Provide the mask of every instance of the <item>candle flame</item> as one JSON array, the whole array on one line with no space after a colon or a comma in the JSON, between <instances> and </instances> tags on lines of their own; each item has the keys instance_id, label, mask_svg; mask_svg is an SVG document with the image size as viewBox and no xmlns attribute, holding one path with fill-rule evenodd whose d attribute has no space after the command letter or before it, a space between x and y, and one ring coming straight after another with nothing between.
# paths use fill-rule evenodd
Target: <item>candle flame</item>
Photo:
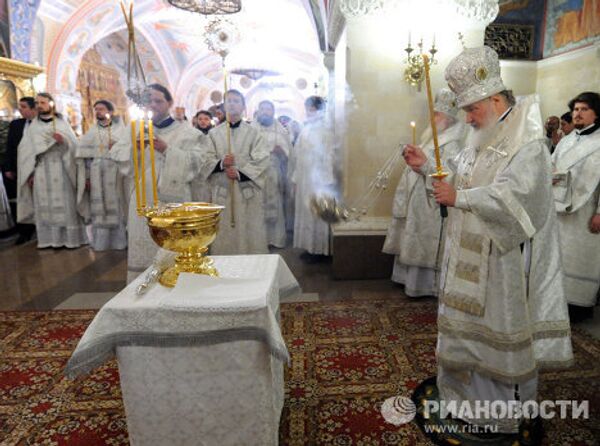
<instances>
[{"instance_id":1,"label":"candle flame","mask_svg":"<svg viewBox=\"0 0 600 446\"><path fill-rule=\"evenodd\" d=\"M151 120L153 116L153 112L152 111L148 111L148 119L149 119Z\"/></svg>"},{"instance_id":2,"label":"candle flame","mask_svg":"<svg viewBox=\"0 0 600 446\"><path fill-rule=\"evenodd\" d=\"M410 124L410 126L414 128L415 126L416 128L416 124L415 121L411 121Z\"/></svg>"},{"instance_id":3,"label":"candle flame","mask_svg":"<svg viewBox=\"0 0 600 446\"><path fill-rule=\"evenodd\" d=\"M110 120L110 114L106 113L108 114L105 114L105 119Z\"/></svg>"}]
</instances>

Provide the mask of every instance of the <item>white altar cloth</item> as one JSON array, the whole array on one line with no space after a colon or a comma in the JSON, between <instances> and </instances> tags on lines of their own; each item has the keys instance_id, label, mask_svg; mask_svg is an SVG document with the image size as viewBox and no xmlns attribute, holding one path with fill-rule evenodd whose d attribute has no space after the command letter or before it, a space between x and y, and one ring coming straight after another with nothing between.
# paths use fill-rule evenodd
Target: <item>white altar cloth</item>
<instances>
[{"instance_id":1,"label":"white altar cloth","mask_svg":"<svg viewBox=\"0 0 600 446\"><path fill-rule=\"evenodd\" d=\"M113 355L117 357L131 445L277 445L279 420L283 403L283 362L290 359L277 322L280 296L301 291L298 283L283 260L277 255L255 255L251 256L213 256L220 278L187 275L172 289L154 285L143 296L136 295L135 291L146 275L141 275L101 309L84 334L67 365L66 374L73 377L86 373Z\"/></svg>"}]
</instances>

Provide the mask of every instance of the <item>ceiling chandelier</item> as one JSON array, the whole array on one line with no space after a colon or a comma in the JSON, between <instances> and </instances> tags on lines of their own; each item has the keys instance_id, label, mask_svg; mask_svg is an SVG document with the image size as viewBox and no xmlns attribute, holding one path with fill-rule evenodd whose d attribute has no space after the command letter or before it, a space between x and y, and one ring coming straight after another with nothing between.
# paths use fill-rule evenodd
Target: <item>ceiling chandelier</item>
<instances>
[{"instance_id":1,"label":"ceiling chandelier","mask_svg":"<svg viewBox=\"0 0 600 446\"><path fill-rule=\"evenodd\" d=\"M482 23L487 25L495 19L499 11L498 0L340 0L340 10L348 20L364 18L379 13L386 13L394 9L409 15L411 11L415 11L417 8L421 11L453 11L460 17L469 22Z\"/></svg>"},{"instance_id":2,"label":"ceiling chandelier","mask_svg":"<svg viewBox=\"0 0 600 446\"><path fill-rule=\"evenodd\" d=\"M167 0L171 5L187 11L199 13L204 15L225 14L231 14L239 12L241 9L241 0Z\"/></svg>"},{"instance_id":3,"label":"ceiling chandelier","mask_svg":"<svg viewBox=\"0 0 600 446\"><path fill-rule=\"evenodd\" d=\"M264 68L254 67L249 67L245 68L238 68L231 70L231 73L245 76L253 80L257 80L265 76L276 76L280 74L279 72L272 70Z\"/></svg>"},{"instance_id":4,"label":"ceiling chandelier","mask_svg":"<svg viewBox=\"0 0 600 446\"><path fill-rule=\"evenodd\" d=\"M384 0L341 0L339 5L341 11L347 19L358 18L370 15L382 9L384 5Z\"/></svg>"}]
</instances>

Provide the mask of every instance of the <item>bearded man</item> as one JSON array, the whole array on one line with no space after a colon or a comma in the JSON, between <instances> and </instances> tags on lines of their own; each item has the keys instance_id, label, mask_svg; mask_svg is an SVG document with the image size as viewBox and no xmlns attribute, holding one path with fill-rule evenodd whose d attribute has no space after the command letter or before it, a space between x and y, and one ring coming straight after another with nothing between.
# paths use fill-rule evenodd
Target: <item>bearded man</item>
<instances>
[{"instance_id":1,"label":"bearded man","mask_svg":"<svg viewBox=\"0 0 600 446\"><path fill-rule=\"evenodd\" d=\"M536 96L517 102L501 81L498 54L485 46L465 50L451 62L444 73L450 89L456 93L458 105L466 114L466 122L473 127L473 134L467 141L467 147L446 167L455 172L452 183L437 181L433 182L435 201L449 208L445 248L441 270L436 357L438 362L437 384L441 401L468 405L475 413L462 412L458 417L469 423L494 427L500 433L516 433L521 421L519 414L476 413L477 402L503 402L536 400L538 372L544 368L569 366L573 361L566 301L564 297L556 218L552 199L550 155L544 143L541 116ZM435 172L435 163L419 148L410 145L405 151L405 160L410 167L424 175Z\"/></svg>"},{"instance_id":2,"label":"bearded man","mask_svg":"<svg viewBox=\"0 0 600 446\"><path fill-rule=\"evenodd\" d=\"M275 112L274 103L265 100L260 102L257 115L257 119L252 125L263 137L270 151L270 167L267 171L264 194L265 220L268 244L278 248L284 248L286 244L286 217L284 211L285 198L288 194L289 186L287 181L288 161L291 150L291 141L288 131L274 117Z\"/></svg>"},{"instance_id":3,"label":"bearded man","mask_svg":"<svg viewBox=\"0 0 600 446\"><path fill-rule=\"evenodd\" d=\"M23 223L35 222L37 232L38 248L61 247L76 248L88 242L84 223L76 208L76 192L77 170L84 166L78 164L75 157L77 139L69 124L56 112L54 100L49 93L39 93L34 100L38 115L26 129L18 149L18 222Z\"/></svg>"},{"instance_id":4,"label":"bearded man","mask_svg":"<svg viewBox=\"0 0 600 446\"><path fill-rule=\"evenodd\" d=\"M96 122L80 140L76 152L76 158L83 161L86 169L79 169L78 176L78 191L77 200L79 212L91 222L92 230L91 248L97 251L113 249L125 249L127 245L127 236L126 229L129 188L128 180L120 171L118 163L110 158L110 151L117 140L121 138L130 138L119 118L114 116L114 107L111 102L104 100L95 101L93 108L96 118Z\"/></svg>"}]
</instances>

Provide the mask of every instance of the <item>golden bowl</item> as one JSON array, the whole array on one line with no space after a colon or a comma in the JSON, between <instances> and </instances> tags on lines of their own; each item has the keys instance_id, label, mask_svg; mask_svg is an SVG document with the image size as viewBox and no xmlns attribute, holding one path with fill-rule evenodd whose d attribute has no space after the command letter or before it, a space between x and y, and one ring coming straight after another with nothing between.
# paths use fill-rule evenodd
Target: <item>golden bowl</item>
<instances>
[{"instance_id":1,"label":"golden bowl","mask_svg":"<svg viewBox=\"0 0 600 446\"><path fill-rule=\"evenodd\" d=\"M209 203L197 202L188 202L184 203L172 203L157 208L147 209L143 211L146 218L151 237L157 245L167 250L176 252L175 265L164 271L158 280L161 284L168 287L174 287L181 272L218 276L212 260L204 254L208 252L208 247L215 239L217 234L220 214L225 207Z\"/></svg>"}]
</instances>

